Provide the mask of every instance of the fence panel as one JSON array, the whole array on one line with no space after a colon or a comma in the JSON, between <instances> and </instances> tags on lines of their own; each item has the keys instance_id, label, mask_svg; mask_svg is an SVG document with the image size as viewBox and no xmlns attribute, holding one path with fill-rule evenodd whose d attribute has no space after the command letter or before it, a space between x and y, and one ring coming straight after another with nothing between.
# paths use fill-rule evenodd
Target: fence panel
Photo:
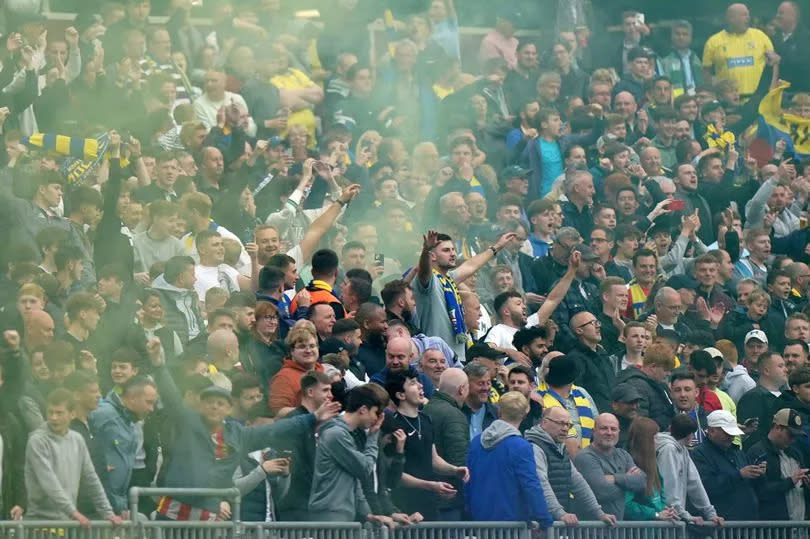
<instances>
[{"instance_id":1,"label":"fence panel","mask_svg":"<svg viewBox=\"0 0 810 539\"><path fill-rule=\"evenodd\" d=\"M562 522L555 522L553 526L549 531L549 539L685 539L685 524L678 522L674 523L666 522L639 522L625 521L619 522L617 526L612 527L600 521L581 521L577 526L568 526ZM732 539L730 536L722 539Z\"/></svg>"},{"instance_id":2,"label":"fence panel","mask_svg":"<svg viewBox=\"0 0 810 539\"><path fill-rule=\"evenodd\" d=\"M728 521L721 527L710 526L695 530L690 525L689 530L690 535L695 536L700 535L714 539L810 539L810 522L804 521Z\"/></svg>"},{"instance_id":3,"label":"fence panel","mask_svg":"<svg viewBox=\"0 0 810 539\"><path fill-rule=\"evenodd\" d=\"M365 527L372 539L530 539L531 529L527 523L523 522L423 522L418 524L398 527L392 530L378 527Z\"/></svg>"},{"instance_id":4,"label":"fence panel","mask_svg":"<svg viewBox=\"0 0 810 539\"><path fill-rule=\"evenodd\" d=\"M364 531L359 523L323 522L275 522L271 523L242 523L241 530L242 539L364 539Z\"/></svg>"},{"instance_id":5,"label":"fence panel","mask_svg":"<svg viewBox=\"0 0 810 539\"><path fill-rule=\"evenodd\" d=\"M134 539L135 535L129 522L125 522L122 526L114 527L109 521L92 521L89 527L81 527L77 521L48 521L25 520L14 522L0 522L0 537L11 539Z\"/></svg>"}]
</instances>

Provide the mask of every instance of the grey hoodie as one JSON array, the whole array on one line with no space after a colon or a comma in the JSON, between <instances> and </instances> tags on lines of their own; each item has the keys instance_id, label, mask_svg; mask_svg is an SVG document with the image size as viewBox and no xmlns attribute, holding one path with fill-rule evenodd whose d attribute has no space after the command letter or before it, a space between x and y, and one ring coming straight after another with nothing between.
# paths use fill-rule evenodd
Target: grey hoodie
<instances>
[{"instance_id":1,"label":"grey hoodie","mask_svg":"<svg viewBox=\"0 0 810 539\"><path fill-rule=\"evenodd\" d=\"M536 470L542 486L548 509L555 520L561 519L566 513L561 503L557 500L548 478L548 461L543 448L537 445L537 441L542 440L555 445L569 458L564 444L555 443L550 435L545 431L538 424L526 431L524 437L531 443L536 465ZM577 507L587 512L589 517L596 520L600 519L605 513L584 478L572 463L571 468L571 488L577 503Z\"/></svg>"},{"instance_id":2,"label":"grey hoodie","mask_svg":"<svg viewBox=\"0 0 810 539\"><path fill-rule=\"evenodd\" d=\"M166 325L175 331L185 343L197 336L203 329L203 324L198 305L198 299L194 290L182 289L171 284L166 281L164 274L160 274L152 283L152 287L161 294L163 307L166 311Z\"/></svg>"},{"instance_id":3,"label":"grey hoodie","mask_svg":"<svg viewBox=\"0 0 810 539\"><path fill-rule=\"evenodd\" d=\"M72 520L72 513L77 510L76 504L80 486L87 491L97 513L105 517L114 513L93 466L84 438L78 432L70 430L64 435L56 435L46 423L30 434L27 444L24 470L28 504L25 516L30 519L53 520Z\"/></svg>"},{"instance_id":4,"label":"grey hoodie","mask_svg":"<svg viewBox=\"0 0 810 539\"><path fill-rule=\"evenodd\" d=\"M363 493L361 481L370 476L375 470L378 451L378 433L368 434L363 452L358 451L356 442L343 418L338 416L321 427L316 450L312 487L309 500L309 510L313 520L339 522L354 522L358 517L364 517L372 511Z\"/></svg>"},{"instance_id":5,"label":"grey hoodie","mask_svg":"<svg viewBox=\"0 0 810 539\"><path fill-rule=\"evenodd\" d=\"M520 431L505 421L499 419L494 421L491 425L484 430L481 435L481 443L484 449L490 449L506 438L512 436L521 436Z\"/></svg>"},{"instance_id":6,"label":"grey hoodie","mask_svg":"<svg viewBox=\"0 0 810 539\"><path fill-rule=\"evenodd\" d=\"M686 447L680 443L669 433L657 433L655 437L657 468L662 480L663 497L666 505L672 507L679 515L681 519L690 522L695 518L686 509L687 501L699 511L704 519L710 519L718 515L712 505L704 488L697 470Z\"/></svg>"},{"instance_id":7,"label":"grey hoodie","mask_svg":"<svg viewBox=\"0 0 810 539\"><path fill-rule=\"evenodd\" d=\"M756 383L748 373L746 368L742 365L738 364L731 371L727 373L724 380L725 390L735 403L739 401L742 396L748 391L756 387Z\"/></svg>"}]
</instances>

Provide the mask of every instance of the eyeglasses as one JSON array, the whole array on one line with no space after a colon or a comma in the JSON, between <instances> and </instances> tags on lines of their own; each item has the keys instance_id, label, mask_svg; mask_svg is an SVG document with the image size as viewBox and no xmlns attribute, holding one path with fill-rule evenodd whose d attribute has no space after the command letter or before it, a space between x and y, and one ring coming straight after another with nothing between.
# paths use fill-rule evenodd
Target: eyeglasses
<instances>
[{"instance_id":1,"label":"eyeglasses","mask_svg":"<svg viewBox=\"0 0 810 539\"><path fill-rule=\"evenodd\" d=\"M544 419L562 427L569 429L573 426L573 422L569 421L554 420L548 417Z\"/></svg>"},{"instance_id":2,"label":"eyeglasses","mask_svg":"<svg viewBox=\"0 0 810 539\"><path fill-rule=\"evenodd\" d=\"M271 315L265 315L259 318L263 320L270 322L274 322L278 323L279 319L277 316Z\"/></svg>"},{"instance_id":3,"label":"eyeglasses","mask_svg":"<svg viewBox=\"0 0 810 539\"><path fill-rule=\"evenodd\" d=\"M598 238L592 238L589 240L593 243L602 243L607 242L609 241L605 238L600 238L596 237Z\"/></svg>"},{"instance_id":4,"label":"eyeglasses","mask_svg":"<svg viewBox=\"0 0 810 539\"><path fill-rule=\"evenodd\" d=\"M601 327L601 322L597 319L595 318L591 320L576 327L575 329L579 329L589 325L592 324L596 327Z\"/></svg>"}]
</instances>

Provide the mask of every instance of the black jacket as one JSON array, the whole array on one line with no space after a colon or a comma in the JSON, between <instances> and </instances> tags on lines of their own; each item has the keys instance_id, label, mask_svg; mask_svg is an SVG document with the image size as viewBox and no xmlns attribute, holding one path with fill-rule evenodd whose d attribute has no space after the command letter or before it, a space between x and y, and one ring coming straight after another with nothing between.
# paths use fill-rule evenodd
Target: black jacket
<instances>
[{"instance_id":1,"label":"black jacket","mask_svg":"<svg viewBox=\"0 0 810 539\"><path fill-rule=\"evenodd\" d=\"M617 382L630 384L641 394L642 398L640 402L639 414L654 420L659 426L661 432L667 432L671 421L675 414L675 410L668 387L664 384L653 379L636 367L629 367L620 373Z\"/></svg>"},{"instance_id":2,"label":"black jacket","mask_svg":"<svg viewBox=\"0 0 810 539\"><path fill-rule=\"evenodd\" d=\"M747 420L753 418L759 419L759 426L767 425L766 429L770 427L770 420L772 417L774 407L778 401L778 397L774 395L768 390L759 385L744 394L739 400L737 404L737 417L738 423L743 423ZM768 431L760 429L744 439L744 447L747 448L758 442Z\"/></svg>"},{"instance_id":3,"label":"black jacket","mask_svg":"<svg viewBox=\"0 0 810 539\"><path fill-rule=\"evenodd\" d=\"M705 489L719 516L727 520L756 520L758 513L758 501L754 488L755 484L754 480L744 478L739 474L739 470L750 463L742 451L734 445L729 448L722 448L707 438L690 454L701 477Z\"/></svg>"},{"instance_id":4,"label":"black jacket","mask_svg":"<svg viewBox=\"0 0 810 539\"><path fill-rule=\"evenodd\" d=\"M365 366L366 373L369 377L373 376L384 368L386 363L385 342L382 338L376 339L365 340L358 349L357 356L357 360Z\"/></svg>"},{"instance_id":5,"label":"black jacket","mask_svg":"<svg viewBox=\"0 0 810 539\"><path fill-rule=\"evenodd\" d=\"M784 39L781 31L777 31L777 35L773 39L774 50L780 55L779 74L781 78L791 83L790 92L805 92L810 91L810 50L806 45L810 40L810 32L804 27L798 26L788 39Z\"/></svg>"},{"instance_id":6,"label":"black jacket","mask_svg":"<svg viewBox=\"0 0 810 539\"><path fill-rule=\"evenodd\" d=\"M555 283L564 276L567 270L567 266L559 263L550 254L546 256L536 258L532 265L531 271L533 275L536 287L536 292L541 295L547 295Z\"/></svg>"},{"instance_id":7,"label":"black jacket","mask_svg":"<svg viewBox=\"0 0 810 539\"><path fill-rule=\"evenodd\" d=\"M764 460L767 464L767 470L765 475L756 480L756 492L759 502L759 517L764 520L790 520L785 497L787 492L795 485L790 478L783 477L781 470L779 452L773 445L767 436L747 451L748 461L755 462ZM783 451L789 456L799 462L799 468L806 468L807 464L803 454L792 445ZM804 487L806 514L810 514L810 507L808 503L807 488Z\"/></svg>"},{"instance_id":8,"label":"black jacket","mask_svg":"<svg viewBox=\"0 0 810 539\"><path fill-rule=\"evenodd\" d=\"M569 352L568 356L576 361L579 367L579 375L575 381L576 384L584 388L592 397L599 413L611 412L612 392L616 379L615 366L605 350L599 345L595 351L578 342L573 350Z\"/></svg>"}]
</instances>

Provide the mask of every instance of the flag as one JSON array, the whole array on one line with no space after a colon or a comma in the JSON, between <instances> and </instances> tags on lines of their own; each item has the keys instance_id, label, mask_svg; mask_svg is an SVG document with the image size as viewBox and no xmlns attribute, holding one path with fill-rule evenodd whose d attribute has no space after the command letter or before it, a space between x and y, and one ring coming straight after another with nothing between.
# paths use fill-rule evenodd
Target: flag
<instances>
[{"instance_id":1,"label":"flag","mask_svg":"<svg viewBox=\"0 0 810 539\"><path fill-rule=\"evenodd\" d=\"M769 144L773 147L778 139L784 139L788 144L786 154L793 153L800 159L810 157L810 118L805 118L782 110L782 97L785 90L790 87L790 83L781 82L778 86L772 90L764 97L759 106L760 119L759 124L758 137L768 140Z\"/></svg>"}]
</instances>

